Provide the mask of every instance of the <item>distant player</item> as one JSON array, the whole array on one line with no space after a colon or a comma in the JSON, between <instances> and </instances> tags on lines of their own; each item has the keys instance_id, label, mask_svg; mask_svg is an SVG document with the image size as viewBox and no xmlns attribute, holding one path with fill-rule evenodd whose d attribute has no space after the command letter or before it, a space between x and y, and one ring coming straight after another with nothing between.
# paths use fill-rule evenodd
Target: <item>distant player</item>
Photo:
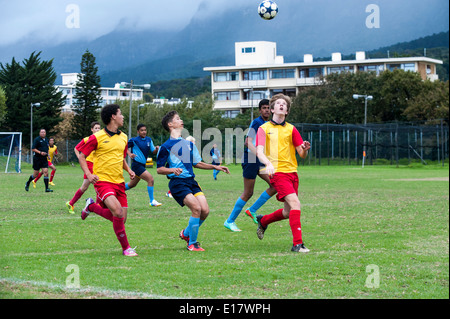
<instances>
[{"instance_id":1,"label":"distant player","mask_svg":"<svg viewBox=\"0 0 450 319\"><path fill-rule=\"evenodd\" d=\"M264 166L258 159L256 155L256 149L255 145L256 139L256 134L260 126L267 122L270 119L271 113L269 105L269 100L264 99L259 102L259 108L260 116L252 121L245 142L245 146L243 160L241 165L243 171L244 191L237 200L233 209L228 218L224 223L224 227L234 232L242 231L237 226L235 221L241 212L243 208L253 195L257 175L258 176L265 181L266 181L269 187L263 192L252 206L246 209L245 213L257 223L256 218L258 209L266 203L276 192L274 188L270 184L270 180L268 174L261 174L260 171Z\"/></svg>"},{"instance_id":2,"label":"distant player","mask_svg":"<svg viewBox=\"0 0 450 319\"><path fill-rule=\"evenodd\" d=\"M289 112L291 101L289 97L282 94L276 94L270 101L270 107L273 114L271 121L264 124L258 129L256 140L257 155L261 162L266 166L264 171L270 176L270 182L277 192L277 198L280 202L284 202L284 208L278 210L268 215L257 215L258 224L257 235L260 240L263 238L269 224L288 218L293 238L293 242L292 251L305 253L310 251L305 246L303 242L300 218L301 214L298 193L299 180L297 173L297 168L296 151L301 158L306 158L310 145L309 141L304 141L295 127L285 121L286 117Z\"/></svg>"},{"instance_id":3,"label":"distant player","mask_svg":"<svg viewBox=\"0 0 450 319\"><path fill-rule=\"evenodd\" d=\"M54 164L53 163L54 156L58 154L57 150L57 146L55 145L55 141L53 137L49 138L49 142L48 163L48 168L52 169L50 176L49 183L49 185L54 186L53 179L56 172L56 168ZM36 188L36 183L40 178L43 174L42 170L41 170L36 178L32 181L33 187L34 188Z\"/></svg>"},{"instance_id":4,"label":"distant player","mask_svg":"<svg viewBox=\"0 0 450 319\"><path fill-rule=\"evenodd\" d=\"M131 179L135 178L135 174L128 166L126 161L128 137L118 129L123 125L123 117L119 105L114 104L110 104L103 107L101 111L101 117L106 127L89 137L85 144L78 148L80 155L79 159L81 168L86 175L88 179L94 186L97 196L100 201L100 205L95 203L92 198L87 198L85 207L82 212L81 219L85 220L91 211L111 221L117 238L122 247L123 255L128 256L138 256L135 249L131 248L128 241L125 229L125 223L127 216L128 203L125 191L125 183L123 175L123 170L127 171ZM93 170L93 174L89 170L86 159L95 150L95 156Z\"/></svg>"},{"instance_id":5,"label":"distant player","mask_svg":"<svg viewBox=\"0 0 450 319\"><path fill-rule=\"evenodd\" d=\"M203 162L197 148L193 143L186 140L181 137L181 132L184 126L183 122L176 111L171 111L164 116L162 120L162 124L165 129L170 132L170 138L160 147L157 157L157 174L165 175L170 179L169 188L173 197L181 207L188 206L192 213L188 223L188 227L180 232L180 238L187 242L187 249L191 251L204 251L197 241L199 229L209 214L209 207L205 196L202 190L194 178L193 167L204 169L215 169L229 173L228 168L223 166L217 166Z\"/></svg>"},{"instance_id":6,"label":"distant player","mask_svg":"<svg viewBox=\"0 0 450 319\"><path fill-rule=\"evenodd\" d=\"M28 181L26 182L25 189L28 193L30 184L38 175L40 170L42 169L44 176L45 192L54 192L49 188L48 167L49 140L46 137L46 129L40 129L39 136L34 139L31 149L34 154L33 159L33 174L30 176Z\"/></svg>"},{"instance_id":7,"label":"distant player","mask_svg":"<svg viewBox=\"0 0 450 319\"><path fill-rule=\"evenodd\" d=\"M212 149L210 150L210 154L212 158L212 165L221 165L222 161L222 157L220 151L217 146L217 144L214 144ZM220 171L215 169L213 171L213 176L214 180L217 180L217 175L218 175Z\"/></svg>"},{"instance_id":8,"label":"distant player","mask_svg":"<svg viewBox=\"0 0 450 319\"><path fill-rule=\"evenodd\" d=\"M157 154L159 146L155 147L151 138L147 136L147 127L143 124L139 124L137 127L138 136L131 138L128 142L128 155L132 160L131 168L135 173L137 178L136 178L125 184L126 191L133 188L138 184L141 179L145 180L147 183L147 190L149 198L149 206L159 206L163 205L154 199L154 179L150 172L147 171L146 166L147 159L150 153Z\"/></svg>"},{"instance_id":9,"label":"distant player","mask_svg":"<svg viewBox=\"0 0 450 319\"><path fill-rule=\"evenodd\" d=\"M74 207L75 203L79 200L89 187L90 183L85 173L84 175L84 179L82 184L80 188L76 192L73 197L70 201L66 202L66 205L70 214L74 214ZM93 173L93 170L95 151L92 151L86 159L87 165L90 172ZM86 137L79 142L74 149L74 152L79 160L80 154L77 148L79 148L85 144L90 137ZM100 123L96 121L91 123L90 128L93 135L101 129Z\"/></svg>"}]
</instances>

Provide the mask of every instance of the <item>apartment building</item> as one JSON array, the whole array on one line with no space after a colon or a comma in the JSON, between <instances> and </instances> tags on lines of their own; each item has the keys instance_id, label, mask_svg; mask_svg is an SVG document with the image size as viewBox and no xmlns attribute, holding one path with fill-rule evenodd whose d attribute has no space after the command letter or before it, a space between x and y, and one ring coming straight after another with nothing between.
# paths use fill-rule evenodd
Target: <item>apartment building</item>
<instances>
[{"instance_id":1,"label":"apartment building","mask_svg":"<svg viewBox=\"0 0 450 319\"><path fill-rule=\"evenodd\" d=\"M57 89L63 93L66 97L65 104L62 109L62 112L71 112L75 101L74 97L76 92L76 84L78 77L78 73L61 73L62 79L62 85L56 85ZM118 100L130 100L130 88L123 87L120 83L116 83L114 87L100 87L101 92L102 102L101 106L114 103ZM143 89L133 88L132 91L132 100L143 100Z\"/></svg>"},{"instance_id":2,"label":"apartment building","mask_svg":"<svg viewBox=\"0 0 450 319\"><path fill-rule=\"evenodd\" d=\"M225 111L226 116L233 118L246 109L256 107L261 99L270 97L278 93L283 93L290 96L295 96L301 87L318 85L323 77L331 73L352 72L362 72L373 71L379 73L386 70L402 69L406 71L418 72L423 79L437 80L436 65L444 63L442 61L426 57L405 57L368 59L364 51L356 52L354 60L343 60L340 52L331 53L331 61L314 61L312 54L304 54L303 62L289 63L284 63L284 57L277 55L276 42L258 41L252 42L235 42L235 66L204 67L204 71L211 72L211 88L214 101L214 109Z\"/></svg>"}]
</instances>

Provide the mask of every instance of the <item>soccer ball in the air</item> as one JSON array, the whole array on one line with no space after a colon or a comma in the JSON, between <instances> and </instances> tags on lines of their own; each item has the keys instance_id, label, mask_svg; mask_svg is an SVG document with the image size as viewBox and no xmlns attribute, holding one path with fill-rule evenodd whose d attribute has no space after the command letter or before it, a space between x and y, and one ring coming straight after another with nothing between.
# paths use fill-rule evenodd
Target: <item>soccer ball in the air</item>
<instances>
[{"instance_id":1,"label":"soccer ball in the air","mask_svg":"<svg viewBox=\"0 0 450 319\"><path fill-rule=\"evenodd\" d=\"M277 15L278 11L278 7L276 3L272 1L268 0L264 0L266 1L261 2L258 8L258 12L261 17L266 20L270 20L274 18Z\"/></svg>"}]
</instances>

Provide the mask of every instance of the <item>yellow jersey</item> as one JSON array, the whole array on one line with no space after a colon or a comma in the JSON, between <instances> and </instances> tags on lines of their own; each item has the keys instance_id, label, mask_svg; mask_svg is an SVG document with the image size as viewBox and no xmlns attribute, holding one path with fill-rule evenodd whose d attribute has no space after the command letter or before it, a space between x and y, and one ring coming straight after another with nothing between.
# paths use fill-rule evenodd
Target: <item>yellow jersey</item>
<instances>
[{"instance_id":1,"label":"yellow jersey","mask_svg":"<svg viewBox=\"0 0 450 319\"><path fill-rule=\"evenodd\" d=\"M59 153L57 151L57 147L56 145L50 146L49 144L48 160L48 161L53 162L54 155Z\"/></svg>"}]
</instances>

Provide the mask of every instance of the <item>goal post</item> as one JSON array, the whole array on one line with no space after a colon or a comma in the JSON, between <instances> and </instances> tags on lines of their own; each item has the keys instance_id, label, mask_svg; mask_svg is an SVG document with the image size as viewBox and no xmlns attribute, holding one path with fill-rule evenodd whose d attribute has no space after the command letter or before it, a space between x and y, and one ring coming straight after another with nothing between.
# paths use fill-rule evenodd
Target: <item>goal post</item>
<instances>
[{"instance_id":1,"label":"goal post","mask_svg":"<svg viewBox=\"0 0 450 319\"><path fill-rule=\"evenodd\" d=\"M22 132L0 132L0 172L9 173L21 173L22 149Z\"/></svg>"}]
</instances>

